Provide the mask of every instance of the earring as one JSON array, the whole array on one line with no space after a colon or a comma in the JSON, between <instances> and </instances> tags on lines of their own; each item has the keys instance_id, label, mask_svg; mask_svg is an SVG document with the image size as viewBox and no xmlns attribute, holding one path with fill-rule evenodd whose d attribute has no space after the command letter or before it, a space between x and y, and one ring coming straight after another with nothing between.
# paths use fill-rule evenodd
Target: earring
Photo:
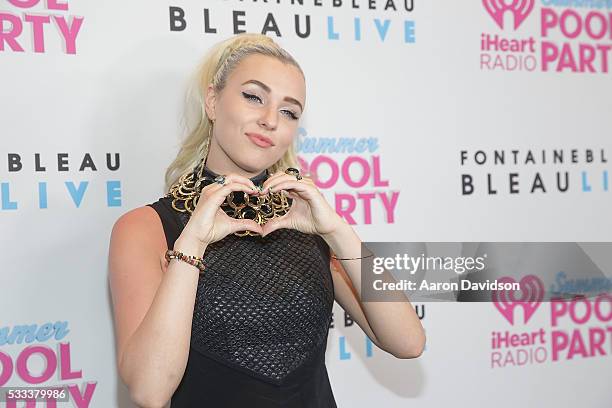
<instances>
[{"instance_id":1,"label":"earring","mask_svg":"<svg viewBox=\"0 0 612 408\"><path fill-rule=\"evenodd\" d=\"M212 126L209 125L207 145L202 151L203 157L199 165L195 167L193 171L182 176L169 189L165 197L172 197L172 207L176 210L182 213L191 213L195 208L201 189L206 181L204 175L204 168L206 164L212 131ZM214 120L211 120L212 124L214 124Z\"/></svg>"},{"instance_id":2,"label":"earring","mask_svg":"<svg viewBox=\"0 0 612 408\"><path fill-rule=\"evenodd\" d=\"M205 149L203 149L203 153L205 157L202 160L202 164L200 168L199 177L200 178L202 178L203 174L203 170L206 164L207 159L209 152L211 139L212 137L212 131L214 124L214 119L209 122L211 122L209 126L208 133L208 138L207 140Z\"/></svg>"},{"instance_id":3,"label":"earring","mask_svg":"<svg viewBox=\"0 0 612 408\"><path fill-rule=\"evenodd\" d=\"M208 134L208 142L210 145L210 141L212 137L212 132L214 125L215 121L213 120L211 120L209 125Z\"/></svg>"}]
</instances>

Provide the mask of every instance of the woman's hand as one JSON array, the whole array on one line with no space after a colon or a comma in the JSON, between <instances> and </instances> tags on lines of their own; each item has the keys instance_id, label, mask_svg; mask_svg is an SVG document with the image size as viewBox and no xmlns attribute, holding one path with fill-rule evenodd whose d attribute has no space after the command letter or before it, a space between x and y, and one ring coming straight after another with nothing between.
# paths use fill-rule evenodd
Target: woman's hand
<instances>
[{"instance_id":1,"label":"woman's hand","mask_svg":"<svg viewBox=\"0 0 612 408\"><path fill-rule=\"evenodd\" d=\"M263 185L263 194L267 193L270 187L272 192L286 190L289 197L293 199L292 206L286 215L269 220L263 226L263 236L267 235L276 230L282 228L295 229L304 233L323 235L330 234L346 223L329 204L312 180L306 176L297 181L296 176L278 172L268 178Z\"/></svg>"},{"instance_id":2,"label":"woman's hand","mask_svg":"<svg viewBox=\"0 0 612 408\"><path fill-rule=\"evenodd\" d=\"M201 244L206 245L221 240L226 236L234 232L247 230L261 234L263 233L262 228L256 221L248 219L236 219L229 216L220 208L226 197L232 192L242 191L247 194L254 195L258 195L259 191L252 181L246 177L235 174L230 174L225 177L225 185L214 182L204 187L201 191L198 201L189 221L185 227L183 232L188 236L197 239Z\"/></svg>"}]
</instances>

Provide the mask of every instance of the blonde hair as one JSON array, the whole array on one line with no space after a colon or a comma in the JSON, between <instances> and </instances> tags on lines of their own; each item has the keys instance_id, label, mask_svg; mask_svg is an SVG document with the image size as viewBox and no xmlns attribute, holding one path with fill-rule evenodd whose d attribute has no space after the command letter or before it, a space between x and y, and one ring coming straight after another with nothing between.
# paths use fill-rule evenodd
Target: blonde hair
<instances>
[{"instance_id":1,"label":"blonde hair","mask_svg":"<svg viewBox=\"0 0 612 408\"><path fill-rule=\"evenodd\" d=\"M165 184L168 191L178 180L181 176L190 172L207 156L210 139L209 134L212 128L212 123L206 114L205 105L205 93L209 84L213 85L216 92L221 92L226 85L228 76L246 56L253 54L259 54L273 57L285 63L290 64L298 68L305 78L302 69L294 58L271 38L261 34L242 33L229 38L214 45L193 75L187 92L184 124L187 129L187 135L182 144L176 157L166 170L165 177ZM267 170L272 173L291 167L299 168L295 147L291 145L284 155Z\"/></svg>"}]
</instances>

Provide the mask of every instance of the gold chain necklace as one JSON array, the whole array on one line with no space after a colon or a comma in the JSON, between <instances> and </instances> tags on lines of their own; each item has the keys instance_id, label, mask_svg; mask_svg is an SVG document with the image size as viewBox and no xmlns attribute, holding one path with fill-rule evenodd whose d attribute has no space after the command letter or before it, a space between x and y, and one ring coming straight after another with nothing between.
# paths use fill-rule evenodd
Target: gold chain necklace
<instances>
[{"instance_id":1,"label":"gold chain necklace","mask_svg":"<svg viewBox=\"0 0 612 408\"><path fill-rule=\"evenodd\" d=\"M238 219L252 219L262 226L271 219L285 215L290 209L292 200L282 192L271 192L262 196L252 196L244 192L239 191L230 193L225 199L220 208L230 217ZM196 207L200 196L200 192L203 187L213 182L213 178L203 175L203 163L199 169L181 176L177 182L171 186L166 196L172 198L172 208L178 212L192 214ZM238 236L257 236L261 234L246 230L233 233Z\"/></svg>"}]
</instances>

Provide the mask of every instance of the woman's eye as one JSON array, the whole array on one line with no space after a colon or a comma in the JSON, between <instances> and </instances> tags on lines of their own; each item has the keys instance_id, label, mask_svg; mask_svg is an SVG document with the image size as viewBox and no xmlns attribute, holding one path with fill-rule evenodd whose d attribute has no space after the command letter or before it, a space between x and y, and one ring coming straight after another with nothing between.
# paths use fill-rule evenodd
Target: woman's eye
<instances>
[{"instance_id":1,"label":"woman's eye","mask_svg":"<svg viewBox=\"0 0 612 408\"><path fill-rule=\"evenodd\" d=\"M248 100L256 101L262 104L262 100L257 95L246 93L248 92L241 92L244 98ZM297 120L299 118L298 117L293 111L289 110L284 110L281 112L284 112L286 116L293 120Z\"/></svg>"},{"instance_id":2,"label":"woman's eye","mask_svg":"<svg viewBox=\"0 0 612 408\"><path fill-rule=\"evenodd\" d=\"M298 116L293 112L289 110L283 110L283 112L285 112L287 116L291 118L293 120L297 120L298 118Z\"/></svg>"},{"instance_id":3,"label":"woman's eye","mask_svg":"<svg viewBox=\"0 0 612 408\"><path fill-rule=\"evenodd\" d=\"M258 96L244 92L242 92L242 95L247 99L251 100L255 100L261 103L262 102L260 98Z\"/></svg>"}]
</instances>

